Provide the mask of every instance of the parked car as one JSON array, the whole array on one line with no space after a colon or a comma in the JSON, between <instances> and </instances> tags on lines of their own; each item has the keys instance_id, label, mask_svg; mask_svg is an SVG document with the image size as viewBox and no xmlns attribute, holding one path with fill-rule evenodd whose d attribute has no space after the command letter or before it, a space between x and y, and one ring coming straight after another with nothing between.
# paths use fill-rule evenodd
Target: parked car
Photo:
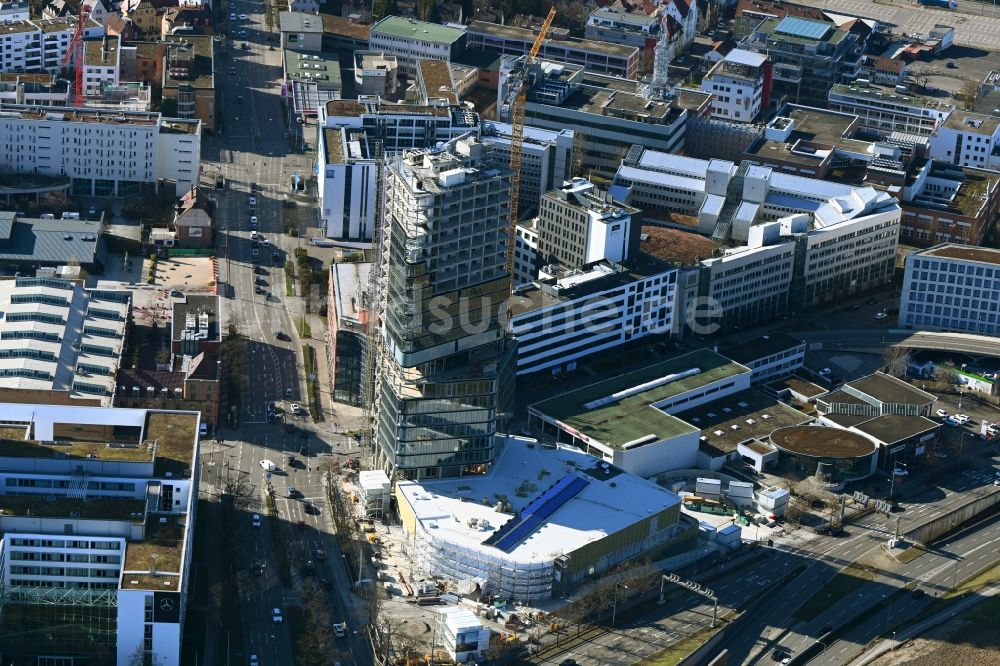
<instances>
[{"instance_id":1,"label":"parked car","mask_svg":"<svg viewBox=\"0 0 1000 666\"><path fill-rule=\"evenodd\" d=\"M301 408L299 404L295 403L294 402L291 406L291 411L294 415L298 415L301 411Z\"/></svg>"},{"instance_id":2,"label":"parked car","mask_svg":"<svg viewBox=\"0 0 1000 666\"><path fill-rule=\"evenodd\" d=\"M875 314L875 319L878 320L882 320L887 319L888 315L885 311L881 311Z\"/></svg>"},{"instance_id":3,"label":"parked car","mask_svg":"<svg viewBox=\"0 0 1000 666\"><path fill-rule=\"evenodd\" d=\"M250 196L249 199L249 205L251 206L255 206L257 202L256 197L254 196Z\"/></svg>"},{"instance_id":4,"label":"parked car","mask_svg":"<svg viewBox=\"0 0 1000 666\"><path fill-rule=\"evenodd\" d=\"M252 514L252 526L255 528L261 528L261 518L260 514Z\"/></svg>"},{"instance_id":5,"label":"parked car","mask_svg":"<svg viewBox=\"0 0 1000 666\"><path fill-rule=\"evenodd\" d=\"M333 623L332 627L336 637L338 638L342 638L346 636L346 631L347 625L343 622L339 622L337 623Z\"/></svg>"},{"instance_id":6,"label":"parked car","mask_svg":"<svg viewBox=\"0 0 1000 666\"><path fill-rule=\"evenodd\" d=\"M936 415L943 418L948 416L949 415L947 411L943 409L939 409L936 411Z\"/></svg>"},{"instance_id":7,"label":"parked car","mask_svg":"<svg viewBox=\"0 0 1000 666\"><path fill-rule=\"evenodd\" d=\"M259 663L257 655L253 654L251 654L249 660L249 665L252 666L259 666Z\"/></svg>"},{"instance_id":8,"label":"parked car","mask_svg":"<svg viewBox=\"0 0 1000 666\"><path fill-rule=\"evenodd\" d=\"M272 613L272 620L274 624L279 624L283 622L283 617L280 608L273 608Z\"/></svg>"}]
</instances>

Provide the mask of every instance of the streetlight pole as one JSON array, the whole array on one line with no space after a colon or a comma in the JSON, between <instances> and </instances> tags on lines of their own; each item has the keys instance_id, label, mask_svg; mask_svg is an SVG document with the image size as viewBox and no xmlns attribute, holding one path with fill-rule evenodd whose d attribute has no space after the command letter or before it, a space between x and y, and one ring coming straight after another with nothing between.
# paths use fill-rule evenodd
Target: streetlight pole
<instances>
[{"instance_id":1,"label":"streetlight pole","mask_svg":"<svg viewBox=\"0 0 1000 666\"><path fill-rule=\"evenodd\" d=\"M630 588L626 585L620 582L615 584L614 592L613 607L612 619L611 623L614 627L616 617L617 603L617 597L618 589L621 588L626 590ZM661 590L662 588L662 582L661 584Z\"/></svg>"}]
</instances>

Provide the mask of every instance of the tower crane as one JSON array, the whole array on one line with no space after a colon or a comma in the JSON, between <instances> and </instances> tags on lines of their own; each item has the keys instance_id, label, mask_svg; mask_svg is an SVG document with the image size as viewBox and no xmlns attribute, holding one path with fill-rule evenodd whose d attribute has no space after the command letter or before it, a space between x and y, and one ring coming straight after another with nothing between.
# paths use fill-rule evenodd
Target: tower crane
<instances>
[{"instance_id":1,"label":"tower crane","mask_svg":"<svg viewBox=\"0 0 1000 666\"><path fill-rule=\"evenodd\" d=\"M511 144L509 165L513 175L510 208L510 218L509 235L505 256L506 271L510 279L510 290L514 289L514 263L516 239L516 226L518 219L520 186L524 133L524 120L528 77L532 66L556 14L556 8L552 7L542 25L521 70L511 73L504 102L511 110Z\"/></svg>"},{"instance_id":2,"label":"tower crane","mask_svg":"<svg viewBox=\"0 0 1000 666\"><path fill-rule=\"evenodd\" d=\"M78 18L78 22L61 63L65 65L74 60L75 87L74 92L74 106L79 108L83 106L84 91L83 86L83 76L85 60L84 31L90 18L90 8L81 0Z\"/></svg>"}]
</instances>

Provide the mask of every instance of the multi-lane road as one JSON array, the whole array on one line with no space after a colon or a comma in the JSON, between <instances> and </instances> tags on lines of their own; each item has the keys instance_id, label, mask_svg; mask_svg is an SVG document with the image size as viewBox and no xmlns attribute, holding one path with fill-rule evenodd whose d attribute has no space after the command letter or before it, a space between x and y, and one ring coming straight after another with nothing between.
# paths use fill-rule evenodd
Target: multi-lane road
<instances>
[{"instance_id":1,"label":"multi-lane road","mask_svg":"<svg viewBox=\"0 0 1000 666\"><path fill-rule=\"evenodd\" d=\"M366 621L351 592L351 582L333 537L320 463L349 452L345 441L313 427L307 416L300 342L292 317L302 306L286 297L284 263L301 241L284 233L281 205L291 194L292 173L309 174L311 155L291 151L281 98L281 56L265 27L263 3L246 0L231 0L228 34L216 45L222 131L207 139L204 149L204 186L213 187L218 174L225 178L225 189L216 190L217 249L223 330L233 325L246 341L244 365L247 382L237 408L236 427L220 426L217 441L206 443L202 462L218 475L224 466L247 474L252 481L258 510L264 517L260 527L253 526L250 512L237 530L246 557L235 563L240 599L242 633L227 638L243 659L256 654L262 666L294 664L291 621L273 622L273 609L278 608L286 618L288 608L300 602L306 562L312 559L315 578L324 585L332 621L346 621L352 632L335 647L350 654L347 664L371 664L370 651L362 635L353 633ZM274 549L275 539L284 544L291 566L291 585L287 585L279 571ZM274 490L278 520L272 524L261 507L268 483ZM251 214L257 217L257 231L269 244L251 241ZM268 475L259 463L270 460L278 467ZM329 555L323 562L315 557L319 548ZM268 418L268 405L276 406L276 418ZM300 414L292 414L292 404L301 404Z\"/></svg>"}]
</instances>

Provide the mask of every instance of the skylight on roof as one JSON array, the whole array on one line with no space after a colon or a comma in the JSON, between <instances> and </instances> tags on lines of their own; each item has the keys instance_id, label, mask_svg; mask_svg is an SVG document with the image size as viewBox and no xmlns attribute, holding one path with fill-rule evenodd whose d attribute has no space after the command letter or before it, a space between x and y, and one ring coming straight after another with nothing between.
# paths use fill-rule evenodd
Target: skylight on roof
<instances>
[{"instance_id":1,"label":"skylight on roof","mask_svg":"<svg viewBox=\"0 0 1000 666\"><path fill-rule=\"evenodd\" d=\"M787 16L779 22L774 31L778 33L801 38L818 40L824 37L831 26L826 23L789 16Z\"/></svg>"}]
</instances>

